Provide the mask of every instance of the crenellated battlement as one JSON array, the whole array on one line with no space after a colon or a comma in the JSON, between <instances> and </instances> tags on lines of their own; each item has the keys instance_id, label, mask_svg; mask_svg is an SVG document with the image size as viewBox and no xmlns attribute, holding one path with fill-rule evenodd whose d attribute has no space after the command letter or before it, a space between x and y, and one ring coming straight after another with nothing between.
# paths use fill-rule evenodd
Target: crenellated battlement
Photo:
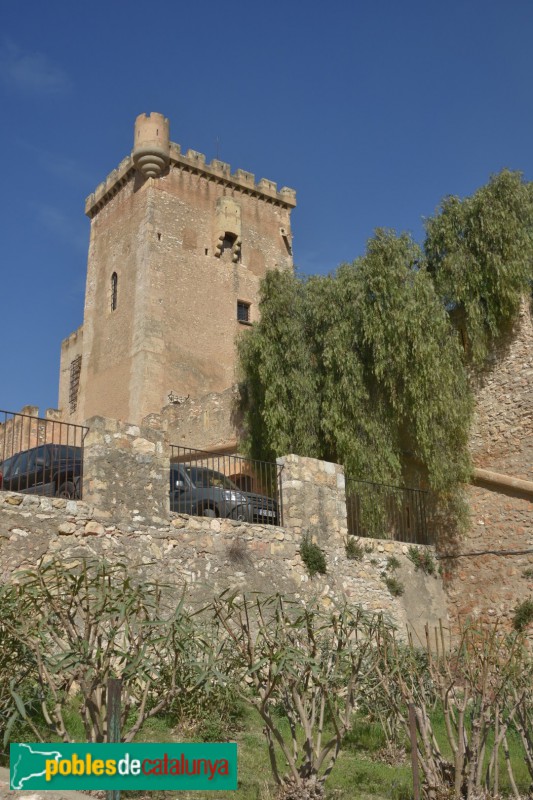
<instances>
[{"instance_id":1,"label":"crenellated battlement","mask_svg":"<svg viewBox=\"0 0 533 800\"><path fill-rule=\"evenodd\" d=\"M230 164L214 158L210 163L206 163L206 155L190 148L183 155L179 144L170 142L169 151L170 170L176 169L195 173L213 181L276 204L289 208L296 207L296 191L288 187L283 187L278 191L276 182L263 178L256 182L254 174L238 168L232 174ZM116 169L112 170L104 181L97 186L94 192L86 198L85 213L91 218L130 180L134 178L136 171L133 151L130 156L124 158Z\"/></svg>"},{"instance_id":2,"label":"crenellated battlement","mask_svg":"<svg viewBox=\"0 0 533 800\"><path fill-rule=\"evenodd\" d=\"M79 338L83 336L83 325L81 325L67 337L62 340L61 345L62 348L68 348L73 346L77 344Z\"/></svg>"}]
</instances>

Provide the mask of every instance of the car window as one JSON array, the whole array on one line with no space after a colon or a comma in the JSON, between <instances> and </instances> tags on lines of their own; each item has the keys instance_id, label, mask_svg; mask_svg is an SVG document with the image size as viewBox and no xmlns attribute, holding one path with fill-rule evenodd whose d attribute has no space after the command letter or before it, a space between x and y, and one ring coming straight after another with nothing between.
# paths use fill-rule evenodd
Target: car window
<instances>
[{"instance_id":1,"label":"car window","mask_svg":"<svg viewBox=\"0 0 533 800\"><path fill-rule=\"evenodd\" d=\"M13 473L14 464L15 464L18 457L18 454L4 460L0 465L0 472L4 479L8 479Z\"/></svg>"},{"instance_id":2,"label":"car window","mask_svg":"<svg viewBox=\"0 0 533 800\"><path fill-rule=\"evenodd\" d=\"M186 467L185 470L196 487L209 488L218 488L235 490L239 488L226 476L219 472L204 468L190 467Z\"/></svg>"},{"instance_id":3,"label":"car window","mask_svg":"<svg viewBox=\"0 0 533 800\"><path fill-rule=\"evenodd\" d=\"M29 452L25 452L19 454L16 461L13 466L11 473L11 477L16 477L23 474L27 473L27 467Z\"/></svg>"},{"instance_id":4,"label":"car window","mask_svg":"<svg viewBox=\"0 0 533 800\"><path fill-rule=\"evenodd\" d=\"M54 447L55 452L53 457L57 460L58 459L72 461L80 459L81 452L81 448L73 446L63 445L59 445Z\"/></svg>"},{"instance_id":5,"label":"car window","mask_svg":"<svg viewBox=\"0 0 533 800\"><path fill-rule=\"evenodd\" d=\"M27 471L36 471L44 467L49 465L50 456L49 449L45 444L34 449L28 453Z\"/></svg>"},{"instance_id":6,"label":"car window","mask_svg":"<svg viewBox=\"0 0 533 800\"><path fill-rule=\"evenodd\" d=\"M170 483L171 489L175 488L176 481L181 481L185 483L186 477L183 473L182 468L171 464L170 473Z\"/></svg>"}]
</instances>

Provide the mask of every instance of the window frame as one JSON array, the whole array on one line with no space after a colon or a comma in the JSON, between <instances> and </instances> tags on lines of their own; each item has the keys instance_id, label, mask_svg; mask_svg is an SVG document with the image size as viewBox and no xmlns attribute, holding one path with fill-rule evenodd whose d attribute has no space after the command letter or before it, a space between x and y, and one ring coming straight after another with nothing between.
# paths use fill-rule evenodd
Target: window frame
<instances>
[{"instance_id":1,"label":"window frame","mask_svg":"<svg viewBox=\"0 0 533 800\"><path fill-rule=\"evenodd\" d=\"M237 300L237 319L238 323L245 325L252 325L251 316L251 303L247 301L243 300ZM241 312L243 309L246 313L246 317L244 318L241 317Z\"/></svg>"}]
</instances>

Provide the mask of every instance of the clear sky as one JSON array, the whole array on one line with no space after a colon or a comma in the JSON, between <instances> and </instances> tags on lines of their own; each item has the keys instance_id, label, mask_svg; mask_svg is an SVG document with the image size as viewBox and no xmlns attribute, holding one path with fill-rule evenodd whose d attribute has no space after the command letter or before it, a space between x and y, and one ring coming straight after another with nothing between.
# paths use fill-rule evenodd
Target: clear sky
<instances>
[{"instance_id":1,"label":"clear sky","mask_svg":"<svg viewBox=\"0 0 533 800\"><path fill-rule=\"evenodd\" d=\"M170 118L171 140L251 172L297 189L298 207L293 213L295 263L302 273L325 273L361 254L375 226L406 230L421 240L424 216L431 215L445 194L469 194L503 167L521 170L533 180L533 2L529 0L362 0L296 1L213 0L141 2L137 0L26 0L19 2L0 1L0 221L0 319L2 330L0 408L16 411L26 404L56 407L60 342L82 322L89 221L84 215L84 199L131 150L134 118L141 112L158 111Z\"/></svg>"}]
</instances>

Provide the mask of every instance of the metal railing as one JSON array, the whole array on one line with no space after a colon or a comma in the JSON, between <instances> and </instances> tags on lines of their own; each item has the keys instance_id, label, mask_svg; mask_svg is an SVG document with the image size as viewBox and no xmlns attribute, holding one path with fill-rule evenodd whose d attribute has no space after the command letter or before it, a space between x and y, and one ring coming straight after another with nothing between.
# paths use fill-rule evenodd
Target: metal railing
<instances>
[{"instance_id":1,"label":"metal railing","mask_svg":"<svg viewBox=\"0 0 533 800\"><path fill-rule=\"evenodd\" d=\"M261 524L283 525L283 511L281 485L281 467L274 463L255 460L233 455L221 454L173 445L171 449L170 480L170 511L192 515L227 518Z\"/></svg>"},{"instance_id":2,"label":"metal railing","mask_svg":"<svg viewBox=\"0 0 533 800\"><path fill-rule=\"evenodd\" d=\"M0 490L79 499L82 495L83 461L83 446L88 427L25 414L0 410Z\"/></svg>"},{"instance_id":3,"label":"metal railing","mask_svg":"<svg viewBox=\"0 0 533 800\"><path fill-rule=\"evenodd\" d=\"M365 537L387 539L416 544L433 544L432 538L428 526L427 501L429 492L417 489L393 486L352 479L346 479L346 497L349 534Z\"/></svg>"}]
</instances>

